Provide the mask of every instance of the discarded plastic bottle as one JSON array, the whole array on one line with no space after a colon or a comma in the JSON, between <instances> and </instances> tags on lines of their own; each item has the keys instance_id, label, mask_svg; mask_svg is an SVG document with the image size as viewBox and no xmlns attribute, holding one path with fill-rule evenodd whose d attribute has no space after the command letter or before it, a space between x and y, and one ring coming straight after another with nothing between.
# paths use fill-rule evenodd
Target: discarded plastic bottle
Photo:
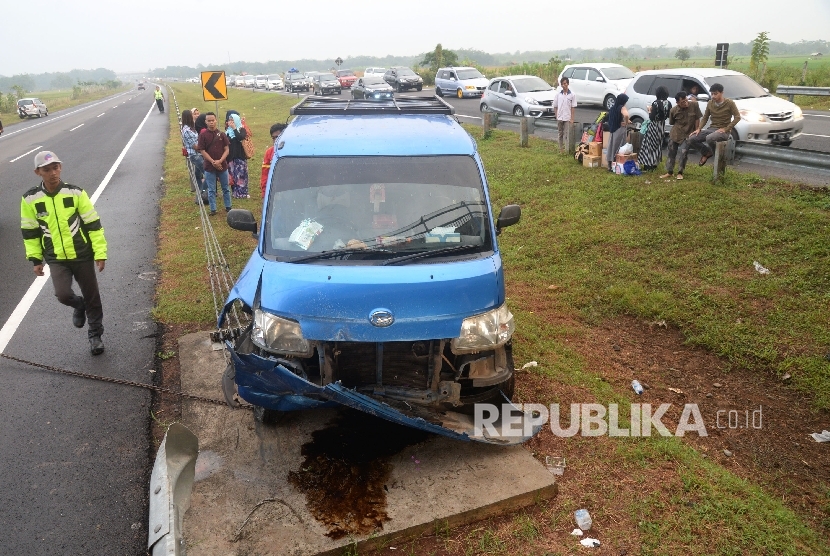
<instances>
[{"instance_id":1,"label":"discarded plastic bottle","mask_svg":"<svg viewBox=\"0 0 830 556\"><path fill-rule=\"evenodd\" d=\"M587 531L591 529L592 525L592 519L587 509L580 509L575 511L574 515L577 526L583 531Z\"/></svg>"},{"instance_id":2,"label":"discarded plastic bottle","mask_svg":"<svg viewBox=\"0 0 830 556\"><path fill-rule=\"evenodd\" d=\"M643 393L644 390L642 386L639 382L639 381L635 379L636 380L632 380L631 386L635 393L639 395Z\"/></svg>"}]
</instances>

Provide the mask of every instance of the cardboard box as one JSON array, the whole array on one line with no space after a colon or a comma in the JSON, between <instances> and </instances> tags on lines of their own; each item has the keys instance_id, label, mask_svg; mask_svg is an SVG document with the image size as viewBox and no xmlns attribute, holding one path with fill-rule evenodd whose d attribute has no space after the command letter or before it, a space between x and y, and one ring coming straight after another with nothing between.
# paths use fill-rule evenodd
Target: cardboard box
<instances>
[{"instance_id":1,"label":"cardboard box","mask_svg":"<svg viewBox=\"0 0 830 556\"><path fill-rule=\"evenodd\" d=\"M631 154L627 155L617 154L615 160L618 163L624 164L627 161L632 160L636 162L638 156L635 152L635 154Z\"/></svg>"},{"instance_id":2,"label":"cardboard box","mask_svg":"<svg viewBox=\"0 0 830 556\"><path fill-rule=\"evenodd\" d=\"M587 145L589 150L588 154L592 156L601 156L603 143L592 142Z\"/></svg>"},{"instance_id":3,"label":"cardboard box","mask_svg":"<svg viewBox=\"0 0 830 556\"><path fill-rule=\"evenodd\" d=\"M599 168L601 164L601 156L583 155L583 166L589 168Z\"/></svg>"}]
</instances>

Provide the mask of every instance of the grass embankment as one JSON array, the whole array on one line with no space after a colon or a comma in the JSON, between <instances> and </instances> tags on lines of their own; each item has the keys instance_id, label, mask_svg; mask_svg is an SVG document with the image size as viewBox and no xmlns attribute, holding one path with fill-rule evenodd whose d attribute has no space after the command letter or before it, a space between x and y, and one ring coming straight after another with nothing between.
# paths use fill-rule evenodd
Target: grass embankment
<instances>
[{"instance_id":1,"label":"grass embankment","mask_svg":"<svg viewBox=\"0 0 830 556\"><path fill-rule=\"evenodd\" d=\"M790 372L794 388L809 392L816 407L830 408L830 363L822 359L830 344L827 308L830 297L829 196L731 171L722 185L710 185L711 167L699 170L692 162L683 182L664 182L653 175L622 177L580 167L569 157L557 155L555 144L532 137L529 149L519 148L516 134L497 130L486 140L477 128L467 127L478 142L495 207L517 202L523 209L522 222L501 235L509 302L518 322L514 351L516 361L538 360L533 377L572 390L577 401L624 402L631 399L604 380L603 369L591 368L564 338L573 333L554 317L567 315L587 329L623 314L666 323L683 331L689 343L705 347L735 367L750 368L761 374ZM545 510L518 514L503 528L477 527L458 541L455 531L437 530L434 539L414 543L412 553L425 541L441 554L488 553L523 554L564 546L550 539L573 527L570 512L590 500L596 501L591 510L607 547L622 539L646 554L827 554L826 541L793 504L734 474L677 438L563 438L563 450L582 449L585 461L570 463L558 498ZM159 258L161 273L155 315L163 323L214 326L198 213L184 171L178 132L173 125L167 147L166 190L162 203ZM253 132L258 152L252 162L252 199L234 203L259 213L258 169L271 122L284 121L295 98L232 90L232 101L220 104L220 116L231 106L244 114ZM233 273L238 274L255 244L249 235L228 229L222 214L213 221ZM524 292L548 288L549 283L556 285L555 315L541 311ZM202 102L198 86L174 85L181 107L214 108ZM622 517L603 514L604 499L624 508ZM566 482L577 475L590 477L576 493ZM752 265L755 260L772 270L768 275L757 274ZM830 487L823 485L827 493L825 515L830 515ZM554 397L532 401L547 404L561 401Z\"/></svg>"},{"instance_id":2,"label":"grass embankment","mask_svg":"<svg viewBox=\"0 0 830 556\"><path fill-rule=\"evenodd\" d=\"M90 91L86 91L74 98L72 90L41 91L32 93L27 93L26 97L33 97L41 99L48 108L50 115L61 110L89 102L101 99L118 93L132 89L134 85L127 85L117 89L103 89ZM11 113L5 112L0 112L0 119L6 128L21 121L16 111Z\"/></svg>"}]
</instances>

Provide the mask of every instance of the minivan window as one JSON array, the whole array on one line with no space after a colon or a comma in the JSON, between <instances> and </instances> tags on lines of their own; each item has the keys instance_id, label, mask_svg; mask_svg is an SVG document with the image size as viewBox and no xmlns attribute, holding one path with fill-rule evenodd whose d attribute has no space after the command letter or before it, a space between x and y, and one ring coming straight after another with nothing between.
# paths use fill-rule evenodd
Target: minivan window
<instances>
[{"instance_id":1,"label":"minivan window","mask_svg":"<svg viewBox=\"0 0 830 556\"><path fill-rule=\"evenodd\" d=\"M706 93L713 83L720 83L724 88L724 97L735 100L771 96L760 85L746 75L740 74L738 75L724 75L707 78L708 85L707 89Z\"/></svg>"},{"instance_id":2,"label":"minivan window","mask_svg":"<svg viewBox=\"0 0 830 556\"><path fill-rule=\"evenodd\" d=\"M609 67L601 69L605 75L607 79L611 80L626 79L630 79L634 77L634 73L626 67Z\"/></svg>"},{"instance_id":3,"label":"minivan window","mask_svg":"<svg viewBox=\"0 0 830 556\"><path fill-rule=\"evenodd\" d=\"M456 247L466 255L491 251L489 220L483 185L474 158L462 155L414 157L284 157L279 159L274 169L264 226L264 255L288 262L326 251L345 249L343 258L325 259L327 264L381 264L385 260L405 254Z\"/></svg>"},{"instance_id":4,"label":"minivan window","mask_svg":"<svg viewBox=\"0 0 830 556\"><path fill-rule=\"evenodd\" d=\"M458 70L457 72L459 80L463 80L481 78L485 78L478 70L474 69L468 69L466 70Z\"/></svg>"},{"instance_id":5,"label":"minivan window","mask_svg":"<svg viewBox=\"0 0 830 556\"><path fill-rule=\"evenodd\" d=\"M513 83L518 93L538 92L551 90L553 88L547 82L540 78L536 77L527 77L529 78L514 79Z\"/></svg>"},{"instance_id":6,"label":"minivan window","mask_svg":"<svg viewBox=\"0 0 830 556\"><path fill-rule=\"evenodd\" d=\"M570 69L567 69L563 72L561 77L570 79L572 75L574 70L573 68L568 68Z\"/></svg>"},{"instance_id":7,"label":"minivan window","mask_svg":"<svg viewBox=\"0 0 830 556\"><path fill-rule=\"evenodd\" d=\"M638 79L634 82L633 87L634 91L640 94L648 94L651 86L656 77L655 75L644 75Z\"/></svg>"},{"instance_id":8,"label":"minivan window","mask_svg":"<svg viewBox=\"0 0 830 556\"><path fill-rule=\"evenodd\" d=\"M604 79L598 71L594 69L589 69L588 71L588 75L587 79L590 81L596 81L598 77L599 78L601 78L604 82Z\"/></svg>"},{"instance_id":9,"label":"minivan window","mask_svg":"<svg viewBox=\"0 0 830 556\"><path fill-rule=\"evenodd\" d=\"M665 87L668 91L668 98L674 98L677 93L682 89L682 80L680 77L668 76L657 76L650 89L649 94L656 95L657 88L661 86Z\"/></svg>"},{"instance_id":10,"label":"minivan window","mask_svg":"<svg viewBox=\"0 0 830 556\"><path fill-rule=\"evenodd\" d=\"M587 72L587 68L575 68L572 75L571 80L585 80L586 78Z\"/></svg>"}]
</instances>

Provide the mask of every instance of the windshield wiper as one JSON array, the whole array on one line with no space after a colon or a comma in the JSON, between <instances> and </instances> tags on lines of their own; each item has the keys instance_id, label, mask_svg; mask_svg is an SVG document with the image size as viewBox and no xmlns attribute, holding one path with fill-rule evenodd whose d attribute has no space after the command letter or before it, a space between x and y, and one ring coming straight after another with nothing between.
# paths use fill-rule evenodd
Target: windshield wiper
<instances>
[{"instance_id":1,"label":"windshield wiper","mask_svg":"<svg viewBox=\"0 0 830 556\"><path fill-rule=\"evenodd\" d=\"M473 249L477 249L481 247L480 245L468 245L470 244L438 249L430 249L415 253L389 259L383 262L382 265L389 265L396 264L400 262L408 261L420 258L426 258Z\"/></svg>"},{"instance_id":2,"label":"windshield wiper","mask_svg":"<svg viewBox=\"0 0 830 556\"><path fill-rule=\"evenodd\" d=\"M348 248L346 249L339 249L324 251L293 259L289 259L284 262L297 263L332 258L339 256L355 254L380 253L392 253L392 251L387 249Z\"/></svg>"}]
</instances>

